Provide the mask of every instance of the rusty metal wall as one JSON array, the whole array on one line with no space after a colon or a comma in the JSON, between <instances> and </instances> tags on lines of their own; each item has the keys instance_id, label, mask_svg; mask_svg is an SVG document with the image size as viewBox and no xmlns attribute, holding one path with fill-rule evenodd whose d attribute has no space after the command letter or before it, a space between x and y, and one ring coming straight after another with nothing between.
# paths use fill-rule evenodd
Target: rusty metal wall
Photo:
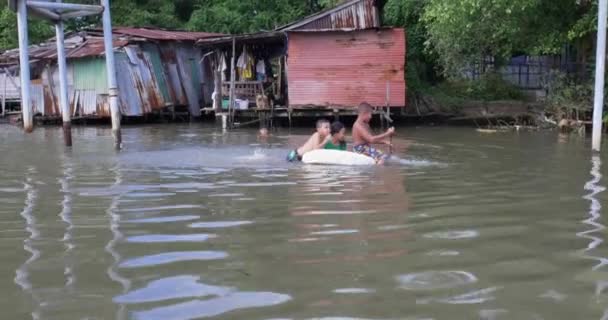
<instances>
[{"instance_id":1,"label":"rusty metal wall","mask_svg":"<svg viewBox=\"0 0 608 320\"><path fill-rule=\"evenodd\" d=\"M200 50L194 49L194 48L182 45L175 45L177 62L181 80L181 84L186 94L188 101L188 107L191 115L196 116L201 116L200 105L200 99L201 89L199 77L201 73L199 61L201 60L201 55Z\"/></svg>"},{"instance_id":2,"label":"rusty metal wall","mask_svg":"<svg viewBox=\"0 0 608 320\"><path fill-rule=\"evenodd\" d=\"M20 100L20 87L13 85L20 83L20 76L14 76L3 73L0 69L0 99L4 94L6 100ZM6 93L5 90L5 84L6 86Z\"/></svg>"},{"instance_id":3,"label":"rusty metal wall","mask_svg":"<svg viewBox=\"0 0 608 320\"><path fill-rule=\"evenodd\" d=\"M120 43L116 56L118 86L121 112L127 116L140 116L160 110L168 106L188 106L190 113L195 116L200 116L200 102L205 98L202 87L203 77L203 70L200 63L202 56L200 50L190 43L166 42L155 44L145 42L134 44ZM109 117L107 78L104 58L96 41L79 39L80 46L72 48L70 52L85 55L68 56L68 95L72 116L95 117ZM44 47L45 60L34 61L33 65L40 69L36 76L41 77L32 81L32 102L35 114L47 117L58 117L62 115L59 105L59 79L56 65L51 61L54 57L51 49Z\"/></svg>"},{"instance_id":4,"label":"rusty metal wall","mask_svg":"<svg viewBox=\"0 0 608 320\"><path fill-rule=\"evenodd\" d=\"M185 92L182 86L182 80L180 76L175 48L172 44L163 44L160 48L161 56L167 75L168 85L169 89L174 105L188 105L188 99Z\"/></svg>"},{"instance_id":5,"label":"rusty metal wall","mask_svg":"<svg viewBox=\"0 0 608 320\"><path fill-rule=\"evenodd\" d=\"M386 102L386 86L390 83L390 106L401 107L406 105L405 61L406 51L404 29L382 29L380 30L361 30L349 32L290 32L288 48L288 93L289 105L293 107L333 107L352 108L364 101L376 106L384 106Z\"/></svg>"}]
</instances>

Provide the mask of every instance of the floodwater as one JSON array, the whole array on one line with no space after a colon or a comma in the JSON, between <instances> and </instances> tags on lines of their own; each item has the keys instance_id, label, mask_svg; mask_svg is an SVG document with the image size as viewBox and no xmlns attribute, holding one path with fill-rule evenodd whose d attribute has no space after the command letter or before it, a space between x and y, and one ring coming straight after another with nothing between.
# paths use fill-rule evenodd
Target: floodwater
<instances>
[{"instance_id":1,"label":"floodwater","mask_svg":"<svg viewBox=\"0 0 608 320\"><path fill-rule=\"evenodd\" d=\"M560 136L554 132L479 133L469 128L399 128L394 151L401 159L391 166L369 168L308 166L283 162L289 146L303 140L306 130L280 131L266 141L258 141L253 129L224 134L203 124L124 127L124 151L115 153L109 130L101 128L74 128L74 149L65 150L59 128L40 128L28 136L11 126L0 126L0 278L2 319L148 319L152 320L235 319L608 319L608 258L605 211L607 196L604 187L608 164L590 155L589 140L576 136Z\"/></svg>"}]
</instances>

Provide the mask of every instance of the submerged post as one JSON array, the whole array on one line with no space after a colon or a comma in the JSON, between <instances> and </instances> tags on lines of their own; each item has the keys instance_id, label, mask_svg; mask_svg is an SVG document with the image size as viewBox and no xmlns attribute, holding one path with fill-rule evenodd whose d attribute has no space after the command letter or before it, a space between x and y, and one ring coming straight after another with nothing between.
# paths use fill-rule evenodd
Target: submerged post
<instances>
[{"instance_id":1,"label":"submerged post","mask_svg":"<svg viewBox=\"0 0 608 320\"><path fill-rule=\"evenodd\" d=\"M111 111L112 131L115 142L115 147L120 150L121 146L121 118L118 101L118 92L115 67L115 62L114 58L112 32L110 9L110 4L109 0L101 0L102 5L104 8L102 17L103 23L104 45L105 49L106 65L110 107Z\"/></svg>"},{"instance_id":2,"label":"submerged post","mask_svg":"<svg viewBox=\"0 0 608 320\"><path fill-rule=\"evenodd\" d=\"M604 94L605 70L606 48L606 29L608 9L608 0L600 0L599 5L597 39L596 58L595 85L594 100L593 125L592 144L592 150L599 152L601 148L602 129Z\"/></svg>"},{"instance_id":3,"label":"submerged post","mask_svg":"<svg viewBox=\"0 0 608 320\"><path fill-rule=\"evenodd\" d=\"M68 98L67 72L65 51L64 44L64 29L62 20L55 23L56 35L57 55L60 89L60 104L62 115L62 122L64 137L65 146L72 146L71 121L71 113Z\"/></svg>"},{"instance_id":4,"label":"submerged post","mask_svg":"<svg viewBox=\"0 0 608 320\"><path fill-rule=\"evenodd\" d=\"M29 57L28 38L27 11L26 0L17 0L17 20L18 30L19 50L20 70L21 92L21 105L24 131L29 132L33 131L33 113L31 109L30 86L30 76Z\"/></svg>"}]
</instances>

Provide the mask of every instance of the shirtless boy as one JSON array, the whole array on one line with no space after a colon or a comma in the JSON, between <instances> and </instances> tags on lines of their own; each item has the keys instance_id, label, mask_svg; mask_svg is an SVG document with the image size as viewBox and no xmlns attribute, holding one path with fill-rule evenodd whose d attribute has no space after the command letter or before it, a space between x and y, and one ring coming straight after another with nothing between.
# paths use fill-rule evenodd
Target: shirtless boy
<instances>
[{"instance_id":1,"label":"shirtless boy","mask_svg":"<svg viewBox=\"0 0 608 320\"><path fill-rule=\"evenodd\" d=\"M383 164L389 156L378 150L371 145L375 144L385 144L390 145L390 142L386 141L385 139L391 136L395 133L394 127L389 128L385 133L378 135L372 135L369 123L372 118L372 113L373 109L372 106L364 102L359 105L358 110L358 116L356 121L353 126L352 132L353 144L353 151L357 153L363 154L373 158L377 164Z\"/></svg>"},{"instance_id":2,"label":"shirtless boy","mask_svg":"<svg viewBox=\"0 0 608 320\"><path fill-rule=\"evenodd\" d=\"M306 143L297 149L290 152L286 159L289 161L301 160L303 155L307 152L314 150L323 148L330 138L330 125L329 121L325 120L318 120L316 126L316 132L308 139Z\"/></svg>"}]
</instances>

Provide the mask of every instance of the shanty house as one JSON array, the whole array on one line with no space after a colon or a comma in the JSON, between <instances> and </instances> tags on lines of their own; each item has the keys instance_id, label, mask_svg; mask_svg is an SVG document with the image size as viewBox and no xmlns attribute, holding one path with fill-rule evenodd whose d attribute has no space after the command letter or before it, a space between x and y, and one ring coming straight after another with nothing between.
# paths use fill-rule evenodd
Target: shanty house
<instances>
[{"instance_id":1,"label":"shanty house","mask_svg":"<svg viewBox=\"0 0 608 320\"><path fill-rule=\"evenodd\" d=\"M338 6L269 32L245 35L219 37L202 39L197 42L206 55L211 54L211 69L215 70L216 92L221 93L223 102L228 99L231 75L235 75L234 88L236 98L248 101L252 104L259 101L259 95L268 96L278 109L297 110L311 109L351 111L359 104L364 101L376 106L406 107L405 65L406 61L406 37L404 29L381 27L380 19L384 1L378 0L350 0ZM257 74L264 69L258 68L261 60L266 68L266 74L260 78ZM230 66L233 55L236 59L234 74ZM249 64L238 63L244 58L253 61ZM247 72L247 67L255 70ZM219 101L214 108L219 109Z\"/></svg>"},{"instance_id":2,"label":"shanty house","mask_svg":"<svg viewBox=\"0 0 608 320\"><path fill-rule=\"evenodd\" d=\"M213 82L205 83L205 74L211 72L204 69L200 63L202 57L199 49L194 46L196 40L219 35L200 32L167 31L153 29L118 27L113 30L113 37L121 113L125 116L141 116L155 112L168 107L185 107L192 116L199 116L201 106L210 102ZM110 113L102 30L89 30L66 36L65 42L68 71L68 95L73 117L109 117ZM56 48L54 40L30 47L31 89L32 107L35 115L51 118L60 116L58 68L56 62ZM0 71L3 75L1 79L10 78L10 84L19 84L18 71L18 48L0 54ZM7 94L15 95L15 90L8 90Z\"/></svg>"}]
</instances>

